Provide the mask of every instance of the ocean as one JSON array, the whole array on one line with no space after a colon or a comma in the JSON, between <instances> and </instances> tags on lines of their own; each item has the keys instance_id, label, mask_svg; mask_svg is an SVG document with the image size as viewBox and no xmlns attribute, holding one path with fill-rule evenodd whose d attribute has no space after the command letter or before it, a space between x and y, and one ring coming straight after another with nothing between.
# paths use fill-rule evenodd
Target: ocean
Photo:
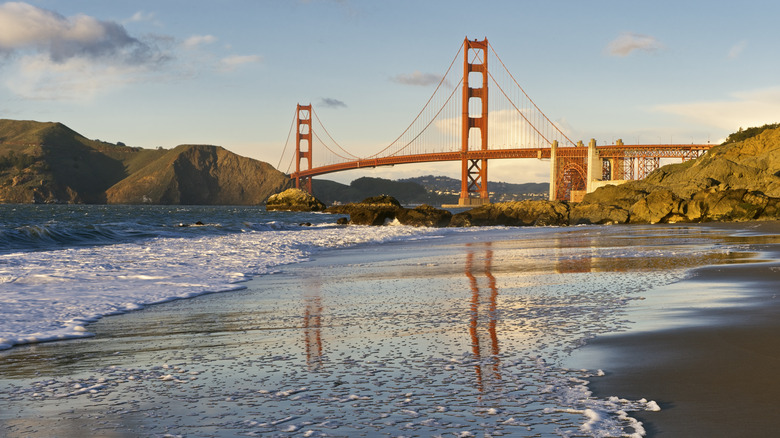
<instances>
[{"instance_id":1,"label":"ocean","mask_svg":"<svg viewBox=\"0 0 780 438\"><path fill-rule=\"evenodd\" d=\"M626 413L661 409L653 399L593 398L586 384L604 374L601 369L575 369L565 362L569 354L595 337L623 330L632 325L625 310L655 289L685 279L696 266L737 261L743 244L699 226L613 226L441 229L389 225L381 227L337 226L333 214L266 212L263 207L43 205L0 205L0 350L0 427L23 436L44 436L57 428L18 420L56 412L58 417L88 418L96 435L133 436L136 422L144 423L142 436L567 436L645 436L644 427ZM23 364L39 343L64 339L81 363L69 376L53 365L31 373ZM169 353L148 354L92 339L94 326L113 336L164 339ZM203 346L180 333L227 333L233 341ZM134 424L112 423L101 430L95 418L115 419L132 415ZM150 415L150 406L166 407L167 416ZM162 324L173 319L188 319L173 330ZM154 386L172 382L177 390ZM167 316L141 323L159 312ZM88 404L90 415L78 414Z\"/></svg>"}]
</instances>

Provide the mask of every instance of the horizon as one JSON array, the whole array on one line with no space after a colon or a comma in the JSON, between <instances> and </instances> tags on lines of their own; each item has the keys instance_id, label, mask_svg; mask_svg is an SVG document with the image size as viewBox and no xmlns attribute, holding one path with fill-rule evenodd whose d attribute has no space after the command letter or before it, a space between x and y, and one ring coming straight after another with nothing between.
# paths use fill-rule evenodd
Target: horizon
<instances>
[{"instance_id":1,"label":"horizon","mask_svg":"<svg viewBox=\"0 0 780 438\"><path fill-rule=\"evenodd\" d=\"M60 122L83 135L136 147L170 149L181 144L212 144L277 167L297 103L312 103L331 133L354 154L370 155L397 136L424 104L464 38L488 38L523 87L545 113L573 139L608 144L620 138L629 143L719 143L736 130L780 121L780 90L774 44L780 33L771 22L780 5L754 0L740 5L666 1L631 5L611 1L499 2L480 4L441 1L377 3L317 0L281 2L232 1L154 2L149 0L122 2L36 0L0 4L0 118ZM459 163L429 163L339 173L328 179L343 182L366 176L397 180L426 174L459 177ZM491 160L489 180L516 183L548 181L549 163L532 160Z\"/></svg>"}]
</instances>

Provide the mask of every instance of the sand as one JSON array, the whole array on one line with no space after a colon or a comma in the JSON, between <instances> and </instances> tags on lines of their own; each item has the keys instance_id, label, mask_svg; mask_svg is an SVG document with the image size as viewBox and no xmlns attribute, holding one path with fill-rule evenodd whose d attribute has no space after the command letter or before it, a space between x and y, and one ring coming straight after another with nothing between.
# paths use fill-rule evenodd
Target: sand
<instances>
[{"instance_id":1,"label":"sand","mask_svg":"<svg viewBox=\"0 0 780 438\"><path fill-rule=\"evenodd\" d=\"M657 401L662 409L657 412L632 414L642 421L649 437L751 437L776 436L780 392L780 265L776 262L741 264L699 268L691 279L654 290L657 297L635 304L634 319L641 321L634 330L624 334L599 337L577 352L574 359L585 366L596 363L607 364L606 376L592 380L590 387L597 396L649 397ZM778 222L751 224L725 224L709 225L732 230L751 229L768 237L755 239L749 249L759 252L759 258L779 260ZM678 302L671 298L692 290L710 290L711 295L722 297L718 300Z\"/></svg>"}]
</instances>

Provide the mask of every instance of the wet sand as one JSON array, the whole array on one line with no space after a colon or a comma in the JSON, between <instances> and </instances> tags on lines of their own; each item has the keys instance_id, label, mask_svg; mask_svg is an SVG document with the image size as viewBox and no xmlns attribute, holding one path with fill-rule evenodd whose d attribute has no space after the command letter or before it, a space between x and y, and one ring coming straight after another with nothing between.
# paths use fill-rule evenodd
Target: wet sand
<instances>
[{"instance_id":1,"label":"wet sand","mask_svg":"<svg viewBox=\"0 0 780 438\"><path fill-rule=\"evenodd\" d=\"M633 318L640 321L635 329L624 334L601 336L577 352L574 360L586 365L607 364L605 376L592 380L589 386L596 396L647 397L657 401L661 408L659 412L637 412L630 415L642 421L649 437L765 437L777 435L780 384L780 262L726 265L696 269L693 277L682 282L666 286L649 293L647 301L634 303ZM765 259L780 260L780 223L724 224L726 229L741 230L748 226L754 231L774 236L751 246L752 250L762 252ZM712 296L721 297L720 302L675 301L679 297L692 290L709 290Z\"/></svg>"},{"instance_id":2,"label":"wet sand","mask_svg":"<svg viewBox=\"0 0 780 438\"><path fill-rule=\"evenodd\" d=\"M312 260L248 282L246 290L182 300L104 319L90 326L96 338L19 347L0 353L0 434L8 437L171 436L433 436L587 436L585 411L602 405L587 396L580 382L588 381L598 395L628 398L620 407L631 413L648 407L631 400L656 399L664 410L637 414L652 436L742 436L680 433L670 425L696 421L712 410L702 402L713 399L729 406L729 388L744 389L749 385L724 376L728 370L764 389L777 359L777 326L768 325L776 309L768 294L746 293L758 287L751 269L765 273L765 286L777 285L777 265L740 264L753 251L777 248L777 240L746 237L731 238L695 227L587 227L570 229L522 230L488 234L491 238L399 243L326 252ZM719 345L744 330L752 341L760 329L776 349L757 342ZM747 348L764 358L763 368L747 371L739 349ZM685 386L676 382L678 373L707 377L717 384ZM738 401L746 411L757 413L774 405L755 397ZM680 283L681 271L704 264L721 264ZM735 416L724 410L722 422L750 422L756 415ZM634 328L653 329L644 334L605 335L612 330ZM755 306L767 312L764 320L740 314ZM723 363L724 371L709 365L724 357L741 363ZM655 372L628 378L641 364ZM657 331L678 319L686 322L672 331ZM718 300L732 300L736 310L723 310ZM596 378L596 369L604 369L608 375Z\"/></svg>"}]
</instances>

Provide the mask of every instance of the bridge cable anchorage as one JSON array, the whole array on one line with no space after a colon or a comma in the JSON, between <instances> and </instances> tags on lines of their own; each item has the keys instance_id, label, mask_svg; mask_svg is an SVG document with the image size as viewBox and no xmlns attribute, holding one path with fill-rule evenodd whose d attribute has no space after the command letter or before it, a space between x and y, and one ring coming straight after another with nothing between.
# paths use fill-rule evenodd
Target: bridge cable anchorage
<instances>
[{"instance_id":1,"label":"bridge cable anchorage","mask_svg":"<svg viewBox=\"0 0 780 438\"><path fill-rule=\"evenodd\" d=\"M281 163L286 152L289 142L293 128L294 127L297 115L297 111L295 112L293 116L285 145L277 166L276 169L280 169ZM288 168L288 174L291 167L291 164ZM292 159L291 162L292 164Z\"/></svg>"},{"instance_id":2,"label":"bridge cable anchorage","mask_svg":"<svg viewBox=\"0 0 780 438\"><path fill-rule=\"evenodd\" d=\"M493 46L488 42L489 46L496 58L501 64L517 86L522 92L534 107L545 119L549 123L569 142L572 146L576 144L564 133L546 116L525 91L520 85L511 73L511 72L503 62Z\"/></svg>"},{"instance_id":3,"label":"bridge cable anchorage","mask_svg":"<svg viewBox=\"0 0 780 438\"><path fill-rule=\"evenodd\" d=\"M359 159L361 158L351 153L341 146L331 135L319 118L319 117L312 107L312 112L315 118L319 124L333 143L346 154L355 159ZM330 149L325 146L329 151L343 159L349 159L344 157ZM315 134L316 137L324 144L320 138Z\"/></svg>"},{"instance_id":4,"label":"bridge cable anchorage","mask_svg":"<svg viewBox=\"0 0 780 438\"><path fill-rule=\"evenodd\" d=\"M369 159L377 157L391 147L413 127L415 123L422 115L435 96L438 91L444 83L453 66L460 56L463 47L461 46L452 61L450 65L435 89L426 103L417 115L405 130L394 140L387 146L375 154L365 157L365 159ZM457 90L458 86L462 83L462 77L460 83L453 89ZM454 93L454 91L447 100L448 103L449 101ZM402 148L406 148L411 142L406 145ZM426 127L430 126L431 122ZM391 156L396 154L394 152ZM420 137L419 135L414 138Z\"/></svg>"}]
</instances>

